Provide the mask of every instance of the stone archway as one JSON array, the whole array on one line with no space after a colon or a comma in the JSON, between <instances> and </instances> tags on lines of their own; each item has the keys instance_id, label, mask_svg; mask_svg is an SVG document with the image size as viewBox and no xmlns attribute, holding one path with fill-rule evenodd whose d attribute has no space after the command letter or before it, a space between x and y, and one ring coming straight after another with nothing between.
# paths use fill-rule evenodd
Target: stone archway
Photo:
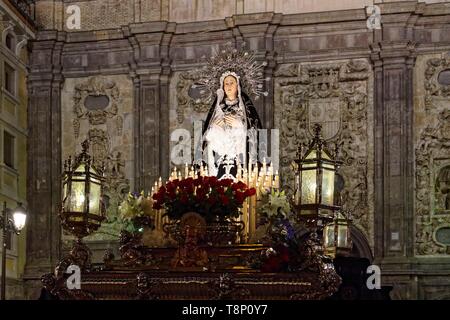
<instances>
[{"instance_id":1,"label":"stone archway","mask_svg":"<svg viewBox=\"0 0 450 320\"><path fill-rule=\"evenodd\" d=\"M350 228L351 228L351 236L353 244L353 248L351 254L352 257L365 258L369 260L369 262L373 262L373 254L368 241L366 237L357 227L352 225Z\"/></svg>"}]
</instances>

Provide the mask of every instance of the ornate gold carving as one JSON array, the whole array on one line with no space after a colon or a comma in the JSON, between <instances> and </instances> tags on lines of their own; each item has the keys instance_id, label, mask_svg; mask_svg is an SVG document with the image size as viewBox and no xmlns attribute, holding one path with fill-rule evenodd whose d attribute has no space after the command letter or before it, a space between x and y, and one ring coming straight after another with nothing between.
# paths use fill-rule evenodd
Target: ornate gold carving
<instances>
[{"instance_id":1,"label":"ornate gold carving","mask_svg":"<svg viewBox=\"0 0 450 320\"><path fill-rule=\"evenodd\" d=\"M373 190L368 184L372 184L370 156L369 152L373 149L368 117L371 116L368 100L368 83L371 72L367 60L352 60L347 62L281 65L276 72L276 94L275 98L276 110L276 122L280 129L280 145L282 145L280 166L284 188L291 190L294 179L290 164L295 157L295 153L299 142L308 140L312 133L312 128L315 123L320 123L324 128L324 136L331 144L342 143L342 154L344 163L339 172L344 180L344 187L341 194L344 205L353 210L355 222L368 235L372 234L371 215L373 215Z\"/></svg>"}]
</instances>

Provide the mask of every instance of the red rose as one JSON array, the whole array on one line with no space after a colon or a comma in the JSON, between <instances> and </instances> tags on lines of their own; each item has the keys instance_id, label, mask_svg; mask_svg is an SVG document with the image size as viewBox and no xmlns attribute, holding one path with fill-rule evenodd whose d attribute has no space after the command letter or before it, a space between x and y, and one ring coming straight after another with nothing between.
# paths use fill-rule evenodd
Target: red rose
<instances>
[{"instance_id":1,"label":"red rose","mask_svg":"<svg viewBox=\"0 0 450 320\"><path fill-rule=\"evenodd\" d=\"M215 185L218 181L217 177L213 176L209 177L208 181L210 185Z\"/></svg>"},{"instance_id":2,"label":"red rose","mask_svg":"<svg viewBox=\"0 0 450 320\"><path fill-rule=\"evenodd\" d=\"M238 205L242 205L244 201L246 196L245 197L245 193L241 192L236 191L235 198Z\"/></svg>"},{"instance_id":3,"label":"red rose","mask_svg":"<svg viewBox=\"0 0 450 320\"><path fill-rule=\"evenodd\" d=\"M164 198L164 193L160 192L156 192L158 193L153 194L152 198L154 198L152 199L158 202L163 202Z\"/></svg>"},{"instance_id":4,"label":"red rose","mask_svg":"<svg viewBox=\"0 0 450 320\"><path fill-rule=\"evenodd\" d=\"M251 189L247 189L245 192L245 196L248 197L252 196L256 194L256 189L254 188L249 188Z\"/></svg>"},{"instance_id":5,"label":"red rose","mask_svg":"<svg viewBox=\"0 0 450 320\"><path fill-rule=\"evenodd\" d=\"M153 209L158 210L162 209L162 207L159 203L155 202L153 205Z\"/></svg>"},{"instance_id":6,"label":"red rose","mask_svg":"<svg viewBox=\"0 0 450 320\"><path fill-rule=\"evenodd\" d=\"M225 187L230 186L233 181L234 180L228 179L224 179L220 180L220 181L219 185Z\"/></svg>"},{"instance_id":7,"label":"red rose","mask_svg":"<svg viewBox=\"0 0 450 320\"><path fill-rule=\"evenodd\" d=\"M221 198L221 202L225 205L228 205L229 203L229 198L224 195L221 195L220 200Z\"/></svg>"},{"instance_id":8,"label":"red rose","mask_svg":"<svg viewBox=\"0 0 450 320\"><path fill-rule=\"evenodd\" d=\"M241 181L238 181L237 183L237 187L242 190L243 189L245 189L247 187L246 184Z\"/></svg>"},{"instance_id":9,"label":"red rose","mask_svg":"<svg viewBox=\"0 0 450 320\"><path fill-rule=\"evenodd\" d=\"M180 199L181 203L186 204L188 203L188 198L186 194L183 194Z\"/></svg>"},{"instance_id":10,"label":"red rose","mask_svg":"<svg viewBox=\"0 0 450 320\"><path fill-rule=\"evenodd\" d=\"M208 198L208 202L210 205L214 205L216 202L216 201L215 197L211 196Z\"/></svg>"}]
</instances>

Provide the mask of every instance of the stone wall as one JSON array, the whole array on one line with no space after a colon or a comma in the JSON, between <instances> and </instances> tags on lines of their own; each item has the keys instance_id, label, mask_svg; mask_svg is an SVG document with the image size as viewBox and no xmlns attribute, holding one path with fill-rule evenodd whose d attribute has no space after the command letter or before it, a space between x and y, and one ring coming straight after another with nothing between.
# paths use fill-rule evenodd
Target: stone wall
<instances>
[{"instance_id":1,"label":"stone wall","mask_svg":"<svg viewBox=\"0 0 450 320\"><path fill-rule=\"evenodd\" d=\"M446 247L438 244L445 240L446 230L436 235L436 227L445 225L446 217L435 215L432 203L439 195L438 207L446 203L433 185L440 170L447 167L448 150L437 145L445 145L444 110L447 89L426 84L438 73L426 71L430 62L437 69L443 60L428 62L431 58L445 57L450 48L450 6L446 3L427 4L414 1L381 3L382 29L368 29L364 8L322 13L283 14L271 12L231 15L227 18L187 23L156 21L145 22L134 7L134 21L99 31L66 32L60 27L40 31L34 44L29 80L30 94L30 135L33 139L29 146L29 184L28 197L35 216L30 225L29 236L32 243L28 249L27 280L35 280L55 266L61 255L61 232L56 214L60 199L60 180L62 156L68 153L67 135L73 135L73 102L75 84L87 83L89 77L102 77L107 82L116 82L122 91L128 92L127 112L132 109L132 139L126 176L136 190L150 190L155 178L168 176L170 167L170 132L176 128L192 129L191 121L204 118L207 106L194 102L186 93L192 81L186 71L201 67L213 50L231 44L253 50L259 62L266 61L264 76L271 78L266 87L269 96L254 102L265 128L279 128L281 132L284 173L283 182L288 188L291 181L286 167L293 154L294 144L308 140L310 124L316 122L325 123L329 141L344 141L347 161L343 168L344 192L350 206L356 213L357 226L381 269L383 285L394 285L393 298L422 298L441 297L450 286L442 277L449 276L450 259ZM418 153L429 146L436 147L436 156L422 153L424 161L418 158ZM59 1L38 1L43 4L56 5ZM171 20L161 14L158 20ZM434 105L427 111L427 100ZM80 122L80 133L87 130ZM49 21L63 21L50 16ZM423 198L422 189L430 199ZM327 120L319 115L329 114Z\"/></svg>"},{"instance_id":2,"label":"stone wall","mask_svg":"<svg viewBox=\"0 0 450 320\"><path fill-rule=\"evenodd\" d=\"M128 192L134 190L134 162L133 91L131 79L125 75L106 76L94 76L87 78L70 78L65 81L61 96L62 102L61 106L62 122L62 159L67 159L81 152L81 144L84 140L88 140L90 145L90 153L93 157L95 166L105 165L107 208L107 221L91 240L110 239L118 239L120 227L118 223L118 206Z\"/></svg>"},{"instance_id":3,"label":"stone wall","mask_svg":"<svg viewBox=\"0 0 450 320\"><path fill-rule=\"evenodd\" d=\"M44 29L53 29L71 31L66 28L66 22L71 14L69 7L75 5L80 8L81 18L81 30L97 30L120 27L132 23L156 21L166 21L184 23L218 20L235 15L269 12L288 14L324 12L364 8L371 5L386 2L397 2L402 0L384 0L379 1L367 0L343 0L339 1L327 0L268 0L264 1L256 0L130 0L126 1L116 0L88 0L80 1L48 0L37 0L35 5L37 20ZM445 2L444 0L424 0L425 3L432 3Z\"/></svg>"},{"instance_id":4,"label":"stone wall","mask_svg":"<svg viewBox=\"0 0 450 320\"><path fill-rule=\"evenodd\" d=\"M290 165L295 158L299 143L305 142L312 138L313 134L312 126L316 123L322 124L324 138L328 143L335 144L343 143L341 152L344 163L339 172L342 188L338 197L342 198L342 205L351 211L353 215L355 226L364 232L372 248L374 244L373 222L374 212L374 182L373 178L374 166L373 112L373 74L368 61L364 60L339 60L323 62L291 64L280 64L275 73L274 105L275 127L280 129L280 139L281 153L280 158L282 183L284 190L291 191L294 184L294 176Z\"/></svg>"}]
</instances>

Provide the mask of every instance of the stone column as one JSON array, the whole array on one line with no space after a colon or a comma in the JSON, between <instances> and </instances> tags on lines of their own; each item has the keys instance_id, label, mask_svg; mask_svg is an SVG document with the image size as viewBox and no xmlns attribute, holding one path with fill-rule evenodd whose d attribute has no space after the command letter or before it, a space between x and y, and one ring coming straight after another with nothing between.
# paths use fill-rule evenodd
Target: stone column
<instances>
[{"instance_id":1,"label":"stone column","mask_svg":"<svg viewBox=\"0 0 450 320\"><path fill-rule=\"evenodd\" d=\"M412 43L406 41L395 43L381 43L373 49L372 60L374 65L375 81L374 95L375 113L375 243L375 257L378 262L389 261L396 263L407 262L409 257L413 256L414 233L413 190L414 181L413 170L413 161L414 157L412 124L413 106L413 85L412 70L415 58L414 47Z\"/></svg>"},{"instance_id":2,"label":"stone column","mask_svg":"<svg viewBox=\"0 0 450 320\"><path fill-rule=\"evenodd\" d=\"M153 182L161 176L163 180L168 177L169 153L168 149L169 143L168 129L169 127L168 89L167 81L160 80L158 76L142 75L134 79L135 93L135 166L136 190L151 190Z\"/></svg>"},{"instance_id":3,"label":"stone column","mask_svg":"<svg viewBox=\"0 0 450 320\"><path fill-rule=\"evenodd\" d=\"M129 37L130 44L134 52L134 59L131 69L133 76L134 89L135 121L135 190L141 190L150 191L155 181L161 176L164 180L168 178L170 161L169 153L169 82L171 71L169 55L170 42L175 28L175 23L159 23L145 26L150 34L142 35L135 35L132 30L124 30Z\"/></svg>"},{"instance_id":4,"label":"stone column","mask_svg":"<svg viewBox=\"0 0 450 320\"><path fill-rule=\"evenodd\" d=\"M28 136L28 159L27 178L28 182L27 193L30 214L27 229L27 259L24 278L28 297L35 299L38 292L31 288L39 288L42 274L52 271L60 258L60 238L61 234L60 223L58 214L60 209L61 187L61 92L63 81L60 65L60 56L62 48L62 43L55 40L34 42L31 67L28 84L29 95Z\"/></svg>"}]
</instances>

